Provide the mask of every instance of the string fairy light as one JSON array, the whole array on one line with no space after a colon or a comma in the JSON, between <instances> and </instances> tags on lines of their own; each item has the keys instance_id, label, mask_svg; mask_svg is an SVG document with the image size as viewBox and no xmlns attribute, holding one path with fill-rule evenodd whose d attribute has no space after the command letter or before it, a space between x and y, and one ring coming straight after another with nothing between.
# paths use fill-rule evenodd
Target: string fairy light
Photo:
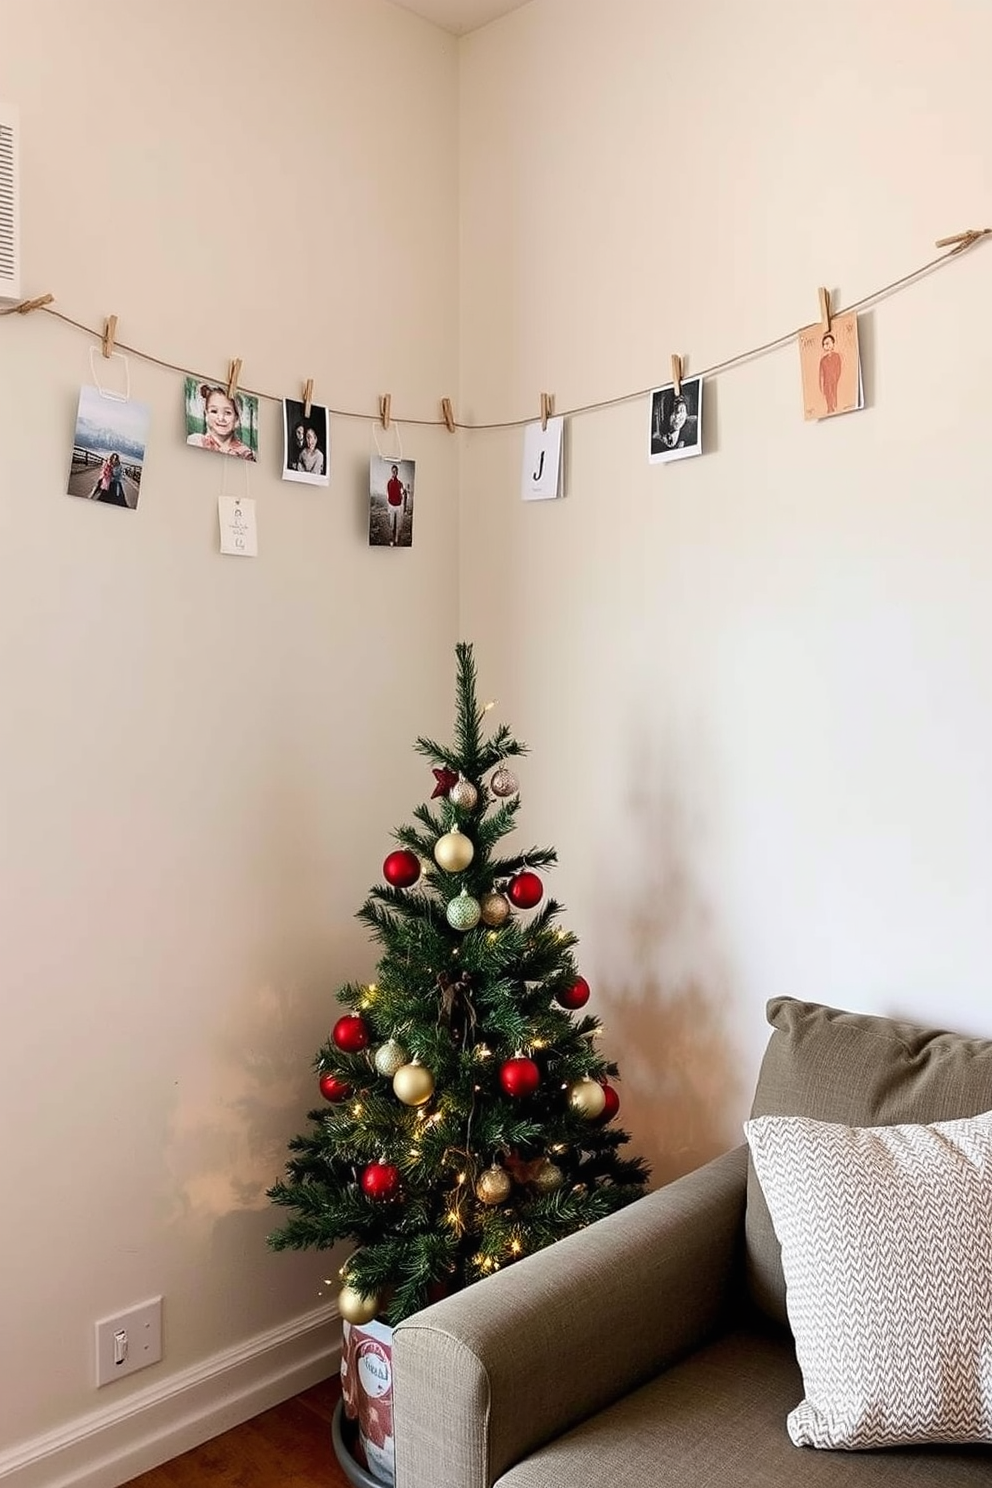
<instances>
[{"instance_id":1,"label":"string fairy light","mask_svg":"<svg viewBox=\"0 0 992 1488\"><path fill-rule=\"evenodd\" d=\"M847 306L833 309L834 316L862 311L911 286L951 261L959 259L979 242L992 234L992 227L972 229L936 240L935 246L945 250L923 264ZM798 328L691 374L701 379L711 378L781 349L795 341ZM103 333L55 308L52 293L0 308L0 317L41 311L101 342ZM525 427L535 421L533 417L477 423L464 423L447 417L427 419L407 418L398 419L393 415L394 421L414 426L456 428L472 431L489 431ZM559 416L570 417L595 412L649 396L657 384L648 387L562 410ZM193 372L188 368L119 341L116 348L141 360L176 373L209 379L209 374ZM381 412L373 414L329 407L327 412L335 417L362 420L375 424L381 422ZM283 398L262 390L243 388L251 396L282 405Z\"/></svg>"}]
</instances>

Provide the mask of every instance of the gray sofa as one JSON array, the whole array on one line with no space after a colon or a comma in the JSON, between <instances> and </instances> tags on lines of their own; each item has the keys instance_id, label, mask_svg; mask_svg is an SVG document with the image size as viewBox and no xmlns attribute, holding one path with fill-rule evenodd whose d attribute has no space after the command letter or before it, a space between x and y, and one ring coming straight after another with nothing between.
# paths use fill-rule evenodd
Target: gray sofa
<instances>
[{"instance_id":1,"label":"gray sofa","mask_svg":"<svg viewBox=\"0 0 992 1488\"><path fill-rule=\"evenodd\" d=\"M784 1308L785 1288L779 1246L744 1145L625 1209L408 1319L394 1333L394 1419L397 1488L705 1488L922 1488L992 1488L992 1448L933 1446L854 1452L796 1448L785 1431L786 1414L802 1399L803 1384ZM767 1004L771 1031L751 1115L801 1115L857 1127L950 1120L992 1110L992 1043L783 998Z\"/></svg>"}]
</instances>

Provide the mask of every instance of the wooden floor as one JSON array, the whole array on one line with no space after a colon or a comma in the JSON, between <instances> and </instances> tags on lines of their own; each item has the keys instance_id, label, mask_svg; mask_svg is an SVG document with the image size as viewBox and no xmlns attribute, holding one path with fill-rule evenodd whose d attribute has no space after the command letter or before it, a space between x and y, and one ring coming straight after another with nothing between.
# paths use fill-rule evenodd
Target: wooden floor
<instances>
[{"instance_id":1,"label":"wooden floor","mask_svg":"<svg viewBox=\"0 0 992 1488\"><path fill-rule=\"evenodd\" d=\"M336 1376L157 1468L132 1480L125 1488L216 1488L350 1488L335 1458L331 1441L331 1417L340 1392Z\"/></svg>"}]
</instances>

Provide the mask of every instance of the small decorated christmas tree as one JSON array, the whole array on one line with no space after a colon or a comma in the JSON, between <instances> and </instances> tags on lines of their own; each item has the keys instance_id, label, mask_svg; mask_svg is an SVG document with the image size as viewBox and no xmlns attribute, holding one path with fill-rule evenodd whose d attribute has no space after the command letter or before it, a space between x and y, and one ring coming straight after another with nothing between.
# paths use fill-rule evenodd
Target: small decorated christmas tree
<instances>
[{"instance_id":1,"label":"small decorated christmas tree","mask_svg":"<svg viewBox=\"0 0 992 1488\"><path fill-rule=\"evenodd\" d=\"M420 737L415 748L433 764L434 792L413 814L417 824L393 832L399 846L383 862L384 883L373 888L358 914L384 949L374 984L348 984L337 993L343 1010L314 1064L326 1106L309 1114L310 1130L292 1140L286 1177L268 1191L271 1201L296 1212L269 1239L273 1248L327 1248L348 1239L357 1246L341 1271L340 1315L353 1324L381 1315L394 1325L438 1297L482 1278L641 1197L649 1173L643 1161L620 1154L629 1137L615 1122L620 1101L611 1080L619 1071L598 1052L599 1019L581 1013L591 993L575 962L576 937L557 924L563 906L546 897L540 873L557 860L549 848L497 856L519 813L518 781L506 763L526 752L505 726L484 738L472 648L457 645L456 727L453 748Z\"/></svg>"}]
</instances>

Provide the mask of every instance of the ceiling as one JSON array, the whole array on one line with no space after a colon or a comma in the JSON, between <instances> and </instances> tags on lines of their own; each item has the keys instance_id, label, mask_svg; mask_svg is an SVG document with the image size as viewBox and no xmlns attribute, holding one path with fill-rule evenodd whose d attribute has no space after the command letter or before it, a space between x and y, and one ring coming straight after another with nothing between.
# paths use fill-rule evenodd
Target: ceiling
<instances>
[{"instance_id":1,"label":"ceiling","mask_svg":"<svg viewBox=\"0 0 992 1488\"><path fill-rule=\"evenodd\" d=\"M464 35L522 6L528 0L394 0L400 5L455 35Z\"/></svg>"}]
</instances>

